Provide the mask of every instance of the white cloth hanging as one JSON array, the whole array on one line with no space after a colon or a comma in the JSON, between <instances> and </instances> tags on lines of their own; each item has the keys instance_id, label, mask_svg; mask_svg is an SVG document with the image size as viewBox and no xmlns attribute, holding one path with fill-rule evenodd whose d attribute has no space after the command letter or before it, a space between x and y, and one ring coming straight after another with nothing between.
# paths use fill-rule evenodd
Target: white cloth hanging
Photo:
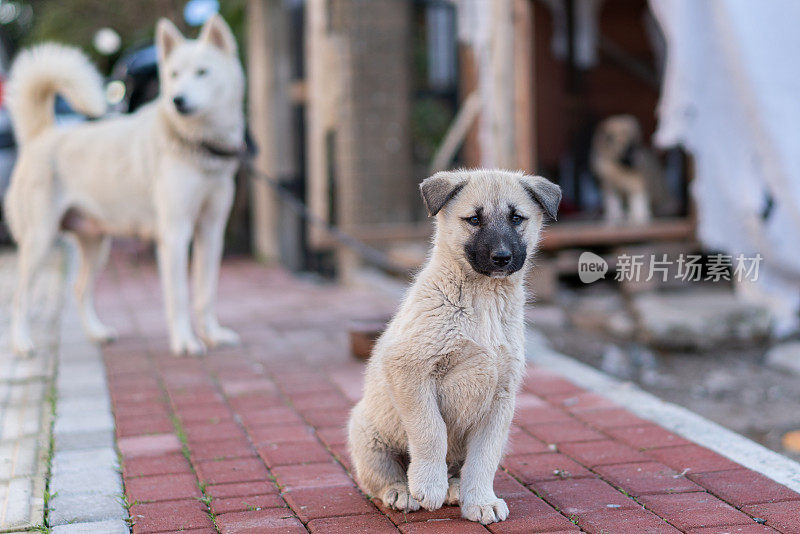
<instances>
[{"instance_id":1,"label":"white cloth hanging","mask_svg":"<svg viewBox=\"0 0 800 534\"><path fill-rule=\"evenodd\" d=\"M736 287L743 297L767 306L774 313L776 334L783 335L797 329L800 306L800 69L797 56L800 51L800 3L796 0L771 0L765 3L748 0L650 0L651 8L666 37L667 58L658 112L659 124L654 140L661 147L682 145L695 157L696 173L691 190L698 212L698 237L705 246L731 254L759 254L763 255L758 280ZM772 209L765 208L772 199Z\"/></svg>"}]
</instances>

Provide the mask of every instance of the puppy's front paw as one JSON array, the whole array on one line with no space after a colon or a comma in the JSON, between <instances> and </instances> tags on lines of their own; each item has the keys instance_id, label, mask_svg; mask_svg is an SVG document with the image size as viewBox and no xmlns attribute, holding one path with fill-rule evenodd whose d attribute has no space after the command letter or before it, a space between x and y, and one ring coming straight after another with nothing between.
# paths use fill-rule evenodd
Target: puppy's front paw
<instances>
[{"instance_id":1,"label":"puppy's front paw","mask_svg":"<svg viewBox=\"0 0 800 534\"><path fill-rule=\"evenodd\" d=\"M203 354L206 352L206 348L202 341L197 337L193 335L186 335L171 339L170 346L172 353L176 356L187 355L198 356Z\"/></svg>"},{"instance_id":2,"label":"puppy's front paw","mask_svg":"<svg viewBox=\"0 0 800 534\"><path fill-rule=\"evenodd\" d=\"M407 487L403 485L389 486L382 494L381 499L385 506L399 511L410 512L419 510L420 505L411 495Z\"/></svg>"},{"instance_id":3,"label":"puppy's front paw","mask_svg":"<svg viewBox=\"0 0 800 534\"><path fill-rule=\"evenodd\" d=\"M447 468L443 461L442 467L426 465L420 465L412 461L408 471L410 493L413 498L417 500L422 507L428 510L435 510L441 508L447 496L448 488Z\"/></svg>"},{"instance_id":4,"label":"puppy's front paw","mask_svg":"<svg viewBox=\"0 0 800 534\"><path fill-rule=\"evenodd\" d=\"M503 521L508 518L509 512L508 507L503 499L496 498L485 503L467 504L462 504L462 516L466 519L471 521L478 522L485 525L496 522Z\"/></svg>"}]
</instances>

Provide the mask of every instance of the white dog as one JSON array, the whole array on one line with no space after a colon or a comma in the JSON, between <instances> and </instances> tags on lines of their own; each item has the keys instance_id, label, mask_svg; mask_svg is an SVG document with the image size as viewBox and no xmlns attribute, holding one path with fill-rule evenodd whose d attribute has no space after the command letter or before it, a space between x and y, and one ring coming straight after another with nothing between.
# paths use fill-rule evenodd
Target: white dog
<instances>
[{"instance_id":1,"label":"white dog","mask_svg":"<svg viewBox=\"0 0 800 534\"><path fill-rule=\"evenodd\" d=\"M539 237L545 212L554 218L561 196L560 188L543 178L505 171L479 170L438 173L420 185L429 214L437 216L433 252L373 352L366 371L364 397L353 410L349 425L349 446L359 482L367 493L379 497L385 505L399 510L436 509L445 504L460 503L463 517L486 524L507 519L509 507L493 493L493 480L505 446L524 367L524 278Z\"/></svg>"},{"instance_id":2,"label":"white dog","mask_svg":"<svg viewBox=\"0 0 800 534\"><path fill-rule=\"evenodd\" d=\"M187 269L189 245L193 241L192 277L197 331L210 346L238 343L237 333L221 326L216 318L215 303L224 232L234 193L233 179L244 140L244 77L233 35L221 16L213 16L203 27L198 40L186 40L172 23L162 18L157 25L157 39L161 96L134 115L110 118L63 129L54 127L54 96L61 93L75 109L94 117L104 114L105 104L101 76L82 53L75 49L48 43L23 52L12 66L8 103L21 149L6 200L9 227L19 246L19 277L13 309L12 340L16 352L29 353L34 347L29 328L30 291L32 283L57 235L63 231L75 234L80 249L81 266L76 285L77 297L85 329L93 340L108 341L116 334L98 318L93 305L93 280L106 259L110 236L137 236L157 240L159 266L166 306L171 350L175 353L201 354L206 347L192 327Z\"/></svg>"}]
</instances>

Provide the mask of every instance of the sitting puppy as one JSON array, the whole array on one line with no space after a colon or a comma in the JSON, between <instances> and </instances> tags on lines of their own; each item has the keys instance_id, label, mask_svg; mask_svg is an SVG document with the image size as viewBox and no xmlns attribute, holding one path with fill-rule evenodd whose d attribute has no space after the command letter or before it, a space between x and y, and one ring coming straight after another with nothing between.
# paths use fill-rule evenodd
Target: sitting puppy
<instances>
[{"instance_id":1,"label":"sitting puppy","mask_svg":"<svg viewBox=\"0 0 800 534\"><path fill-rule=\"evenodd\" d=\"M608 118L599 124L593 137L591 149L591 167L600 182L603 196L604 210L604 218L609 222L617 222L626 219L634 223L645 223L651 220L653 211L658 215L668 215L675 211L675 199L668 193L660 164L652 151L643 144L641 130L636 118L630 115L617 115Z\"/></svg>"},{"instance_id":2,"label":"sitting puppy","mask_svg":"<svg viewBox=\"0 0 800 534\"><path fill-rule=\"evenodd\" d=\"M507 519L509 507L493 493L493 480L502 456L514 410L515 396L524 371L524 280L530 257L537 244L545 213L554 218L561 198L560 188L544 178L499 170L440 172L422 182L421 192L429 214L437 219L432 254L409 291L398 312L377 343L366 371L364 396L352 412L349 424L349 446L358 479L365 491L380 498L386 506L403 511L433 510L459 501L464 518L486 524Z\"/></svg>"}]
</instances>

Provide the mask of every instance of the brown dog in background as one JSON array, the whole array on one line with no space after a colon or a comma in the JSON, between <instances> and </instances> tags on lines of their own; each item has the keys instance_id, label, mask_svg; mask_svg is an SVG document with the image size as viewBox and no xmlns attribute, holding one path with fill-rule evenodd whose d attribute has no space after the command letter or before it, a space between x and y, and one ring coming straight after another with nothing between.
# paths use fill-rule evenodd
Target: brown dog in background
<instances>
[{"instance_id":1,"label":"brown dog in background","mask_svg":"<svg viewBox=\"0 0 800 534\"><path fill-rule=\"evenodd\" d=\"M603 195L604 217L607 222L613 223L625 220L638 224L644 224L651 220L654 213L658 215L667 215L675 212L676 200L667 189L661 165L652 150L643 144L641 128L636 118L631 115L615 115L604 120L597 127L592 140L590 160L591 168L599 180Z\"/></svg>"}]
</instances>

